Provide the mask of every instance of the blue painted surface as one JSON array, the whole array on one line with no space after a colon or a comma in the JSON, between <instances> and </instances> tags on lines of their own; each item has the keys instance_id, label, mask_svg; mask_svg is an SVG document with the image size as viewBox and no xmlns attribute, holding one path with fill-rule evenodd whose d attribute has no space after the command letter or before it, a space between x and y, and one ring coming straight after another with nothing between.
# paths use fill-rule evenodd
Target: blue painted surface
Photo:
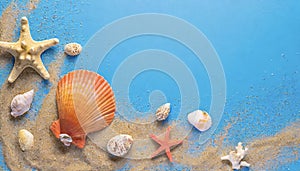
<instances>
[{"instance_id":1,"label":"blue painted surface","mask_svg":"<svg viewBox=\"0 0 300 171\"><path fill-rule=\"evenodd\" d=\"M148 0L140 1L125 0L121 1L113 0L61 1L41 1L37 8L28 15L32 32L32 37L36 40L41 40L58 36L61 44L45 52L42 57L47 68L54 59L55 54L62 52L64 43L75 41L84 45L99 29L116 20L126 16L144 13L160 13L167 14L181 18L192 24L204 33L213 45L219 56L225 71L227 87L227 100L223 117L215 133L216 135L221 132L224 126L234 117L243 116L243 120L239 121L229 132L228 143L247 142L259 137L273 135L300 117L300 64L300 1L295 0L283 1L262 1L256 0L235 2L228 0L220 2L190 0L186 1L154 1ZM193 53L176 41L157 36L140 36L123 42L117 46L107 55L98 72L102 74L108 81L112 81L113 74L122 61L132 54L142 50L151 49L158 49L167 51L176 55L188 66L196 78L200 89L202 109L209 110L210 104L210 84L204 66ZM180 103L178 89L174 81L169 77L161 73L148 71L137 76L132 82L130 89L130 99L136 109L142 111L149 111L148 100L151 90L160 89L167 95L169 101L176 106L172 109L171 121L175 117ZM50 83L44 81L38 84L39 89L31 112L37 115L45 96L49 91ZM76 58L66 58L61 72L61 76L72 70L76 62ZM197 140L197 131L193 130L188 140L196 142L190 148L189 153L199 153L196 147L201 145ZM13 63L12 62L0 70L0 84L2 85L8 75ZM184 169L189 170L189 166L175 164L171 166L160 165L152 169L158 170L162 168L180 170ZM273 170L299 170L300 162L296 161ZM1 13L7 6L10 1L0 1ZM1 168L7 169L1 157ZM122 170L133 167L127 164ZM149 78L153 84L145 83ZM241 130L250 134L240 134ZM171 88L163 85L172 84ZM27 1L23 1L19 4L26 4Z\"/></svg>"},{"instance_id":2,"label":"blue painted surface","mask_svg":"<svg viewBox=\"0 0 300 171\"><path fill-rule=\"evenodd\" d=\"M4 162L4 158L3 155L0 155L0 159L1 163L0 162L1 166L1 169L5 171L8 171L9 169ZM0 150L2 154L2 144L0 144Z\"/></svg>"}]
</instances>

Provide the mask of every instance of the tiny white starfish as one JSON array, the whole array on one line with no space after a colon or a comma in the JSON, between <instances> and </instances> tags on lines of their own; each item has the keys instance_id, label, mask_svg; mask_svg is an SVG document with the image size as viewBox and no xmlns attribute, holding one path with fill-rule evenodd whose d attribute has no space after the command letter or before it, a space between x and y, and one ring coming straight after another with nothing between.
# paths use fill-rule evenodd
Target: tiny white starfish
<instances>
[{"instance_id":1,"label":"tiny white starfish","mask_svg":"<svg viewBox=\"0 0 300 171\"><path fill-rule=\"evenodd\" d=\"M41 41L34 41L31 36L30 31L28 20L26 17L22 17L21 22L21 30L19 40L16 42L4 42L0 41L0 49L1 49L8 52L12 55L14 56L15 60L14 66L9 76L8 81L12 84L22 72L25 68L30 67L32 68L36 71L45 79L49 79L50 77L49 73L48 72L42 62L40 55L46 50L52 46L53 46L59 43L59 41L57 38Z\"/></svg>"},{"instance_id":2,"label":"tiny white starfish","mask_svg":"<svg viewBox=\"0 0 300 171\"><path fill-rule=\"evenodd\" d=\"M232 169L238 169L236 170L240 169L241 166L244 167L242 166L246 167L250 167L250 164L244 161L241 161L245 156L248 150L248 148L243 149L242 143L240 142L239 142L237 147L236 148L236 153L235 151L231 151L229 154L229 155L221 157L221 160L229 160L232 164Z\"/></svg>"}]
</instances>

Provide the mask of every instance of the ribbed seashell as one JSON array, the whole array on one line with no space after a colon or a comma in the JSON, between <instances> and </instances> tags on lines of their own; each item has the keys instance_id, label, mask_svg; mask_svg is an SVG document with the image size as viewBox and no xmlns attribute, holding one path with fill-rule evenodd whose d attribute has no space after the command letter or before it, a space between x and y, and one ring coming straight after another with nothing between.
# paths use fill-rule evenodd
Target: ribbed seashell
<instances>
[{"instance_id":1,"label":"ribbed seashell","mask_svg":"<svg viewBox=\"0 0 300 171\"><path fill-rule=\"evenodd\" d=\"M170 103L167 103L163 105L158 108L156 112L156 118L158 121L162 121L166 119L168 117L170 110Z\"/></svg>"},{"instance_id":2,"label":"ribbed seashell","mask_svg":"<svg viewBox=\"0 0 300 171\"><path fill-rule=\"evenodd\" d=\"M212 121L211 118L207 112L199 110L195 110L197 111L192 112L189 114L188 115L188 121L195 127L200 131L204 131L208 130L211 126L212 125Z\"/></svg>"},{"instance_id":3,"label":"ribbed seashell","mask_svg":"<svg viewBox=\"0 0 300 171\"><path fill-rule=\"evenodd\" d=\"M19 144L22 151L25 151L31 149L34 145L34 137L28 130L24 129L20 130L18 134L19 140Z\"/></svg>"},{"instance_id":4,"label":"ribbed seashell","mask_svg":"<svg viewBox=\"0 0 300 171\"><path fill-rule=\"evenodd\" d=\"M110 139L107 145L107 148L108 152L114 156L121 157L126 155L129 151L133 143L133 139L132 136L125 134L120 134Z\"/></svg>"},{"instance_id":5,"label":"ribbed seashell","mask_svg":"<svg viewBox=\"0 0 300 171\"><path fill-rule=\"evenodd\" d=\"M94 132L103 129L111 123L114 117L115 109L115 98L112 89L106 80L101 76L96 73L84 70L76 70L65 75L58 83L56 96L59 118L57 121L53 122L50 128L56 137L59 138L67 147L71 143L82 149L85 144L86 134Z\"/></svg>"},{"instance_id":6,"label":"ribbed seashell","mask_svg":"<svg viewBox=\"0 0 300 171\"><path fill-rule=\"evenodd\" d=\"M80 44L76 43L68 43L70 44L66 44L64 48L65 53L70 56L75 56L80 54L82 50L82 46Z\"/></svg>"},{"instance_id":7,"label":"ribbed seashell","mask_svg":"<svg viewBox=\"0 0 300 171\"><path fill-rule=\"evenodd\" d=\"M11 103L11 114L14 118L15 117L22 115L27 112L30 108L31 104L33 100L34 95L34 91L33 89L23 94L16 95L13 99Z\"/></svg>"}]
</instances>

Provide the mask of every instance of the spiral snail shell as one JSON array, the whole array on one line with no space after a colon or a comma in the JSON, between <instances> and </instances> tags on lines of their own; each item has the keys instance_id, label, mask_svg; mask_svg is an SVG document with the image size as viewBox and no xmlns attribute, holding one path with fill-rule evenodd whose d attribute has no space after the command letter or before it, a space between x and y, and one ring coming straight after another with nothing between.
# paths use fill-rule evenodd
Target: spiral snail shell
<instances>
[{"instance_id":1,"label":"spiral snail shell","mask_svg":"<svg viewBox=\"0 0 300 171\"><path fill-rule=\"evenodd\" d=\"M32 101L33 101L34 94L34 90L33 89L23 94L16 95L13 99L11 103L11 115L16 118L17 117L22 115L28 111L30 109Z\"/></svg>"}]
</instances>

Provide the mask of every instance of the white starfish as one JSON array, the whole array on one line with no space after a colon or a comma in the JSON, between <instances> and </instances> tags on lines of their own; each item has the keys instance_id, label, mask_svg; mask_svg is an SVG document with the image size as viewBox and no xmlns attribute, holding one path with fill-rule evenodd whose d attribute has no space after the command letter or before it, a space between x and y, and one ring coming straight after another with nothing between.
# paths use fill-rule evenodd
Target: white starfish
<instances>
[{"instance_id":1,"label":"white starfish","mask_svg":"<svg viewBox=\"0 0 300 171\"><path fill-rule=\"evenodd\" d=\"M236 151L231 151L228 155L221 157L221 160L229 160L232 164L232 169L240 169L241 165L243 167L250 167L250 164L244 161L241 161L245 156L247 154L248 148L243 149L242 143L240 142L239 142L237 147L236 145Z\"/></svg>"},{"instance_id":2,"label":"white starfish","mask_svg":"<svg viewBox=\"0 0 300 171\"><path fill-rule=\"evenodd\" d=\"M34 41L31 36L29 27L28 20L26 17L22 17L21 22L21 30L19 40L16 42L4 42L0 41L0 49L1 49L10 53L10 54L14 56L15 60L14 66L9 76L8 81L11 83L13 83L25 68L30 67L34 69L36 71L45 79L49 79L50 76L48 72L42 62L40 55L46 50L50 47L55 45L59 43L59 41L57 38L41 41Z\"/></svg>"}]
</instances>

